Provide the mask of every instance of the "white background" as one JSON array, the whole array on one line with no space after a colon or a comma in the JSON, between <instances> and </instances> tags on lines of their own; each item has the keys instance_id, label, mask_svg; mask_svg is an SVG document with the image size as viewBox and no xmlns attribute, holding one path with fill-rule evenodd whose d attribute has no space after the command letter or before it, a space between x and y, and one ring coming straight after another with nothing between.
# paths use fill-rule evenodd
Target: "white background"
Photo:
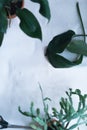
<instances>
[{"instance_id":1,"label":"white background","mask_svg":"<svg viewBox=\"0 0 87 130\"><path fill-rule=\"evenodd\" d=\"M87 93L87 59L85 56L82 64L78 66L67 69L56 69L51 66L44 55L44 51L49 42L51 41L54 36L70 29L74 30L77 33L82 33L81 27L77 13L76 6L76 0L49 0L49 4L51 9L51 20L48 24L48 21L38 13L39 7L39 5L32 2L28 0L25 0L25 7L26 7L33 12L38 19L42 28L43 36L43 38L42 43L40 40L31 38L27 36L20 30L19 25L19 20L18 18L12 19L10 29L8 26L8 29L5 35L3 43L0 49L0 115L2 115L5 119L11 123L20 124L25 125L29 123L29 118L25 117L18 112L18 106L20 105L23 110L27 111L29 110L29 106L31 101L34 101L36 107L40 107L42 110L41 95L39 87L38 82L40 83L43 89L44 95L49 97L53 100L52 101L49 106L54 106L58 107L58 104L60 97L64 95L66 90L68 90L68 88L79 88L81 89L83 93ZM82 16L84 23L86 33L87 31L87 0L78 0L79 2ZM68 53L67 55L70 59L71 57ZM86 130L87 128L83 129Z\"/></svg>"}]
</instances>

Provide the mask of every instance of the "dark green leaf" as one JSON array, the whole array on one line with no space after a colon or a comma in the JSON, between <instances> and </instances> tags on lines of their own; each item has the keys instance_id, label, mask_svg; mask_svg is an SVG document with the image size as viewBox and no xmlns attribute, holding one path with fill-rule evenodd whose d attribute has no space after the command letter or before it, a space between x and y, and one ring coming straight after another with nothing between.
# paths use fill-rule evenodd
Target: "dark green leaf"
<instances>
[{"instance_id":1,"label":"dark green leaf","mask_svg":"<svg viewBox=\"0 0 87 130\"><path fill-rule=\"evenodd\" d=\"M75 92L77 95L81 95L81 90L80 89L76 89Z\"/></svg>"},{"instance_id":2,"label":"dark green leaf","mask_svg":"<svg viewBox=\"0 0 87 130\"><path fill-rule=\"evenodd\" d=\"M80 64L82 62L83 56L81 56L74 61L70 61L57 53L62 53L68 45L70 42L73 36L74 34L75 36L75 32L74 32L71 30L70 30L66 32L56 36L56 37L53 38L53 39L49 44L46 51L46 55L49 61L52 65L53 67L58 68L65 68L74 66Z\"/></svg>"},{"instance_id":3,"label":"dark green leaf","mask_svg":"<svg viewBox=\"0 0 87 130\"><path fill-rule=\"evenodd\" d=\"M8 22L5 10L2 10L0 13L0 31L1 33L5 33L7 29L8 23Z\"/></svg>"},{"instance_id":4,"label":"dark green leaf","mask_svg":"<svg viewBox=\"0 0 87 130\"><path fill-rule=\"evenodd\" d=\"M42 34L40 25L36 18L29 10L25 9L18 9L17 12L17 16L19 17L20 21L20 27L23 31L25 33L29 36L30 36L34 38L38 38L42 40Z\"/></svg>"},{"instance_id":5,"label":"dark green leaf","mask_svg":"<svg viewBox=\"0 0 87 130\"><path fill-rule=\"evenodd\" d=\"M31 117L32 118L36 118L36 114L35 116L33 113L25 111L23 112L20 107L20 105L18 108L19 112L25 116Z\"/></svg>"},{"instance_id":6,"label":"dark green leaf","mask_svg":"<svg viewBox=\"0 0 87 130\"><path fill-rule=\"evenodd\" d=\"M0 12L2 10L3 6L2 2L0 2Z\"/></svg>"},{"instance_id":7,"label":"dark green leaf","mask_svg":"<svg viewBox=\"0 0 87 130\"><path fill-rule=\"evenodd\" d=\"M67 47L68 50L73 53L81 54L87 56L87 44L85 44L85 42L81 40L74 40L71 42L70 43Z\"/></svg>"},{"instance_id":8,"label":"dark green leaf","mask_svg":"<svg viewBox=\"0 0 87 130\"><path fill-rule=\"evenodd\" d=\"M68 31L54 37L49 44L47 48L47 51L49 51L53 53L60 53L64 51L64 50L70 42L72 38L72 36L76 33L71 30ZM46 53L47 55L47 52Z\"/></svg>"},{"instance_id":9,"label":"dark green leaf","mask_svg":"<svg viewBox=\"0 0 87 130\"><path fill-rule=\"evenodd\" d=\"M36 112L37 116L41 115L40 114L40 109L38 108L37 107Z\"/></svg>"},{"instance_id":10,"label":"dark green leaf","mask_svg":"<svg viewBox=\"0 0 87 130\"><path fill-rule=\"evenodd\" d=\"M2 43L4 37L4 33L0 33L0 45L1 47Z\"/></svg>"},{"instance_id":11,"label":"dark green leaf","mask_svg":"<svg viewBox=\"0 0 87 130\"><path fill-rule=\"evenodd\" d=\"M10 2L13 0L0 0L0 11L10 4Z\"/></svg>"},{"instance_id":12,"label":"dark green leaf","mask_svg":"<svg viewBox=\"0 0 87 130\"><path fill-rule=\"evenodd\" d=\"M47 56L48 59L52 66L56 68L66 68L71 67L76 65L81 64L82 60L82 56L78 59L72 62L61 56L57 54L52 53L48 53Z\"/></svg>"},{"instance_id":13,"label":"dark green leaf","mask_svg":"<svg viewBox=\"0 0 87 130\"><path fill-rule=\"evenodd\" d=\"M5 31L6 32L8 24L8 22L5 10L1 10L0 15L0 46L1 46L4 36Z\"/></svg>"},{"instance_id":14,"label":"dark green leaf","mask_svg":"<svg viewBox=\"0 0 87 130\"><path fill-rule=\"evenodd\" d=\"M28 116L32 117L31 113L27 112L23 112L19 106L18 108L19 112L24 115L27 116Z\"/></svg>"},{"instance_id":15,"label":"dark green leaf","mask_svg":"<svg viewBox=\"0 0 87 130\"><path fill-rule=\"evenodd\" d=\"M49 20L50 20L51 14L50 13L50 9L49 5L48 0L30 0L33 2L39 3L40 4L40 8L39 12L45 17Z\"/></svg>"}]
</instances>

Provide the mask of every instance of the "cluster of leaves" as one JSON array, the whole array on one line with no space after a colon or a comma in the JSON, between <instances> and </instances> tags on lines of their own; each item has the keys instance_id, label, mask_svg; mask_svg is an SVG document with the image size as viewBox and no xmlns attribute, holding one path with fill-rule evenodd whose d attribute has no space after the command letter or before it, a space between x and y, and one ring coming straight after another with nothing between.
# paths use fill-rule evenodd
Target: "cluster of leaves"
<instances>
[{"instance_id":1,"label":"cluster of leaves","mask_svg":"<svg viewBox=\"0 0 87 130\"><path fill-rule=\"evenodd\" d=\"M75 34L76 33L72 30L68 30L68 31L54 37L50 42L48 46L46 51L46 55L49 61L52 65L53 67L58 68L65 68L74 66L82 63L83 55L86 56L87 56L87 46L85 36L87 36L85 33L85 31L81 15L79 5L79 3L76 4L78 14L81 22L83 33L83 35L79 34L81 35L77 34L79 35ZM62 56L61 57L61 53L66 49L72 53L76 53L77 55L77 59L76 57L75 61L71 61ZM77 40L76 37L81 37L79 36L83 36L84 40ZM79 57L78 55L79 53Z\"/></svg>"},{"instance_id":2,"label":"cluster of leaves","mask_svg":"<svg viewBox=\"0 0 87 130\"><path fill-rule=\"evenodd\" d=\"M59 121L61 125L60 124L60 129L58 127L58 130L67 130L71 130L79 126L79 125L86 124L87 124L87 103L86 105L87 99L87 94L81 94L81 91L78 89L77 88L74 92L72 89L68 89L70 90L66 92L67 96L67 98L63 98L62 96L60 103L60 106L61 108L59 112L56 110L58 109L52 108L53 112L53 116L57 118ZM73 96L77 96L78 101L79 100L77 104L77 108L76 109L76 105L73 100ZM71 123L74 121L76 123ZM75 98L76 100L76 97Z\"/></svg>"},{"instance_id":3,"label":"cluster of leaves","mask_svg":"<svg viewBox=\"0 0 87 130\"><path fill-rule=\"evenodd\" d=\"M23 32L29 36L30 36L34 38L40 38L38 39L42 40L42 34L41 27L37 19L32 12L25 8L20 8L15 6L16 10L16 14L20 20L20 24L19 25ZM8 25L8 20L7 13L8 13L10 17L11 3L14 2L12 3L23 1L21 0L0 0L0 44L1 46L4 37L4 33L6 32ZM33 2L38 2L36 3L40 4L40 8L39 11L41 15L45 17L46 17L49 21L51 16L50 14L50 10L48 0L30 0Z\"/></svg>"},{"instance_id":4,"label":"cluster of leaves","mask_svg":"<svg viewBox=\"0 0 87 130\"><path fill-rule=\"evenodd\" d=\"M44 115L42 116L40 109L41 108L34 109L34 104L35 103L31 102L30 107L30 111L28 112L23 112L20 107L18 108L20 113L22 113L24 115L32 118L32 124L31 122L30 127L34 129L35 130L44 130L42 129L47 130L48 126L47 123L50 122L51 118L51 116L48 111L49 111L49 108L47 103L46 102L47 100L51 101L50 98L46 97L45 99L43 96L43 92L41 86L40 87L42 98L44 109Z\"/></svg>"},{"instance_id":5,"label":"cluster of leaves","mask_svg":"<svg viewBox=\"0 0 87 130\"><path fill-rule=\"evenodd\" d=\"M46 101L51 99L47 98L44 98L43 96L43 92L41 86L40 89L42 94L42 98L44 109L44 113L43 117L42 115L39 108L35 109L34 108L34 103L32 102L30 107L30 111L28 112L23 112L19 106L19 111L24 115L32 118L32 123L29 125L35 130L71 130L78 127L78 126L83 124L87 124L87 106L86 102L87 98L87 94L82 94L80 90L78 89L77 88L74 92L72 89L69 89L69 91L66 91L67 98L62 97L60 101L60 109L54 108L52 108L52 114L49 114L49 106L46 102ZM74 98L73 96L75 96L75 98L76 98L78 102L77 103L77 108L76 105L73 99ZM75 123L72 122L75 121Z\"/></svg>"}]
</instances>

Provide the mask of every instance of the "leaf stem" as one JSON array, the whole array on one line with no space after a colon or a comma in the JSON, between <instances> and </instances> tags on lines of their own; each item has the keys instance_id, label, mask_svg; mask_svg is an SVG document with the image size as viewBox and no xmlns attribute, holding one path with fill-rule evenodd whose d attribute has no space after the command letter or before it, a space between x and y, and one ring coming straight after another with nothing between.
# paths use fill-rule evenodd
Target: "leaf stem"
<instances>
[{"instance_id":1,"label":"leaf stem","mask_svg":"<svg viewBox=\"0 0 87 130\"><path fill-rule=\"evenodd\" d=\"M83 32L84 38L84 42L86 42L85 31L84 25L83 22L81 15L79 6L79 2L77 2L76 5L78 14L80 19Z\"/></svg>"},{"instance_id":2,"label":"leaf stem","mask_svg":"<svg viewBox=\"0 0 87 130\"><path fill-rule=\"evenodd\" d=\"M47 118L50 119L49 113L48 113L46 104L45 104L44 100L43 91L40 84L39 85L41 92L42 99L44 108L45 116L46 117L45 121L47 121Z\"/></svg>"},{"instance_id":3,"label":"leaf stem","mask_svg":"<svg viewBox=\"0 0 87 130\"><path fill-rule=\"evenodd\" d=\"M72 37L74 38L75 37L87 37L87 34L83 35L85 34L76 34Z\"/></svg>"}]
</instances>

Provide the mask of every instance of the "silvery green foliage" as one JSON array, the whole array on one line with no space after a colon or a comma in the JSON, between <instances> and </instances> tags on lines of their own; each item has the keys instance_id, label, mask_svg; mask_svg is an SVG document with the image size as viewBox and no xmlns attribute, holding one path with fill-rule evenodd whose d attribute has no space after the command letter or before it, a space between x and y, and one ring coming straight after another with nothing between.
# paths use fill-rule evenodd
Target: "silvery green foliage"
<instances>
[{"instance_id":1,"label":"silvery green foliage","mask_svg":"<svg viewBox=\"0 0 87 130\"><path fill-rule=\"evenodd\" d=\"M72 89L69 89L69 91L66 91L66 98L62 97L61 98L60 103L59 101L60 106L60 110L59 108L52 108L52 114L49 114L49 106L46 102L47 100L51 100L48 97L46 98L43 97L43 92L41 86L40 88L42 96L43 105L44 113L43 117L40 111L40 108L34 109L34 103L32 102L30 106L30 111L28 112L23 112L19 106L19 111L24 115L30 117L31 117L32 121L33 122L29 125L35 130L49 130L47 129L52 130L71 130L78 127L78 126L83 124L87 124L87 103L86 105L87 94L82 94L80 90L78 89L77 88L74 92ZM75 102L73 99L74 97L78 100L77 104L77 108ZM56 119L53 123L52 119ZM75 121L75 123L71 123L74 121ZM50 125L47 124L51 123L50 124Z\"/></svg>"}]
</instances>

